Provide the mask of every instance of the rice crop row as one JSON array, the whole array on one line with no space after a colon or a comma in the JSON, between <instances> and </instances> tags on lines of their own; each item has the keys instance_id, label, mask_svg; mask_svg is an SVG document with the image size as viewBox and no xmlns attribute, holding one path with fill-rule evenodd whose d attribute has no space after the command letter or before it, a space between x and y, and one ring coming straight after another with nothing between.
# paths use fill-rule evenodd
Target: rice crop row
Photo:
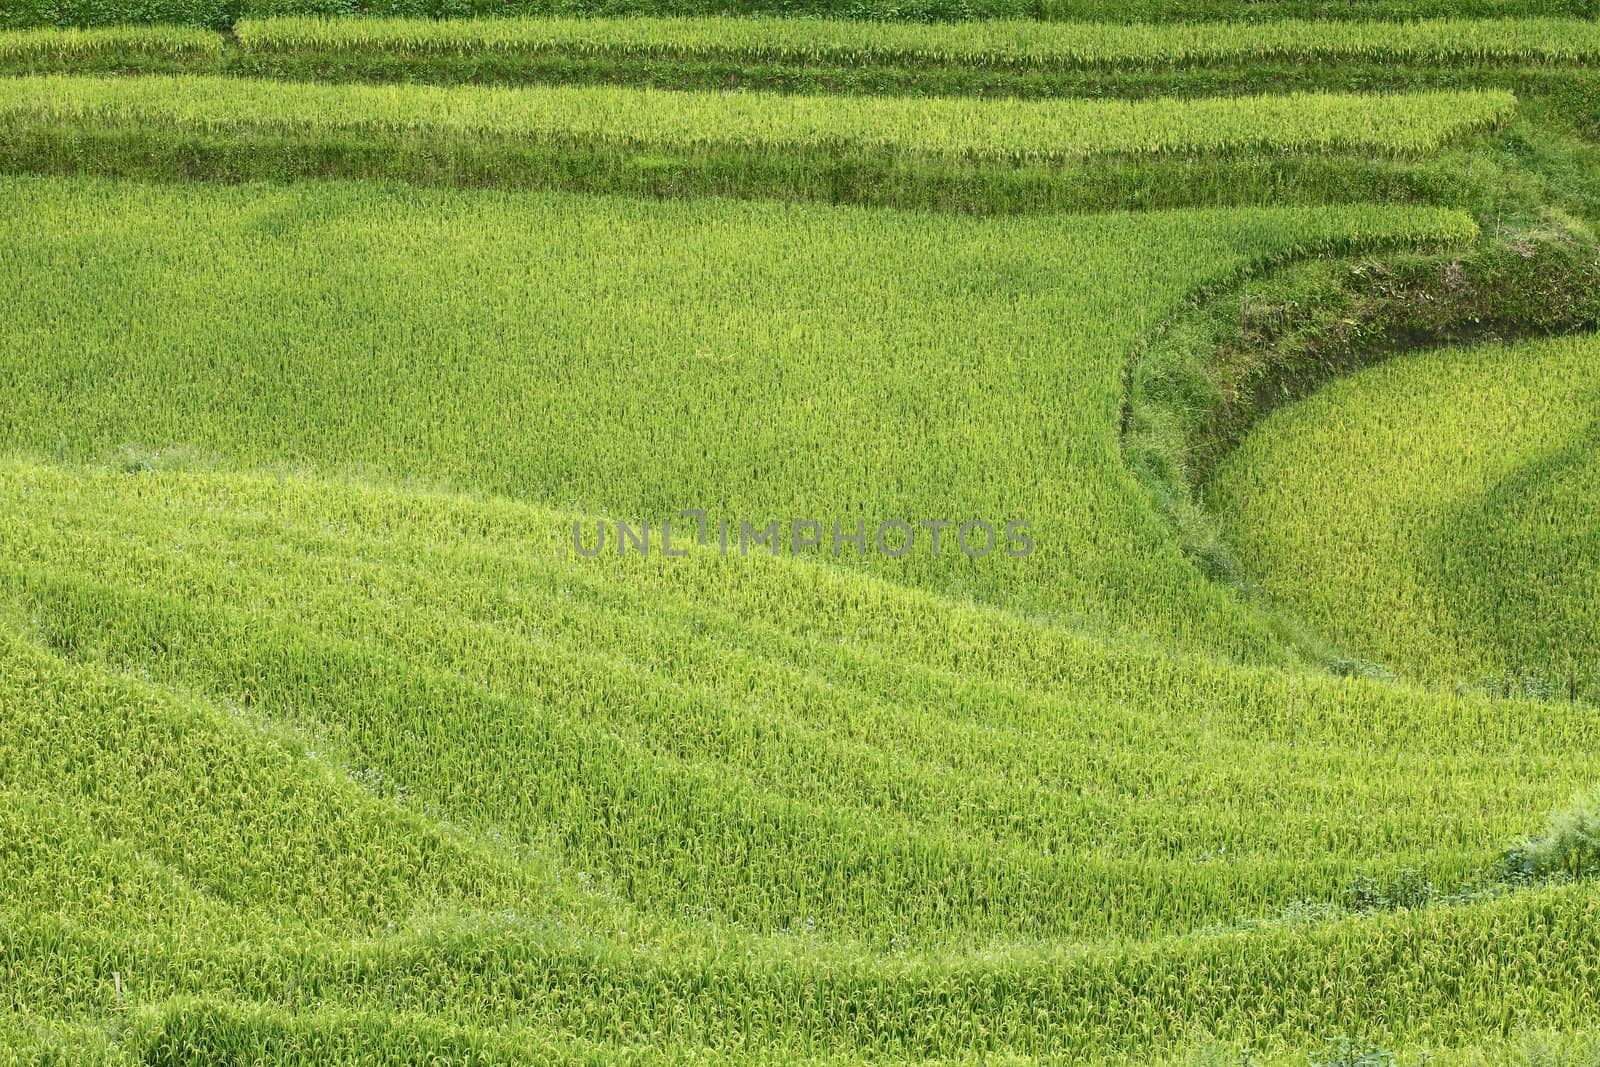
<instances>
[{"instance_id":1,"label":"rice crop row","mask_svg":"<svg viewBox=\"0 0 1600 1067\"><path fill-rule=\"evenodd\" d=\"M0 70L22 70L49 65L56 68L75 69L101 62L134 64L156 60L186 65L186 69L207 69L220 63L226 45L221 35L201 29L172 26L120 26L89 29L37 29L0 32Z\"/></svg>"},{"instance_id":2,"label":"rice crop row","mask_svg":"<svg viewBox=\"0 0 1600 1067\"><path fill-rule=\"evenodd\" d=\"M235 30L241 51L247 55L312 54L323 57L383 53L402 55L474 57L558 55L658 60L711 59L853 66L944 64L1025 69L1156 66L1233 61L1367 61L1437 64L1579 64L1600 59L1600 22L1575 19L1521 19L1335 23L1297 20L1248 25L1200 23L1167 25L1059 24L1004 20L939 25L866 23L847 20L776 18L533 18L482 20L299 18L242 19Z\"/></svg>"},{"instance_id":3,"label":"rice crop row","mask_svg":"<svg viewBox=\"0 0 1600 1067\"><path fill-rule=\"evenodd\" d=\"M0 81L0 170L237 182L332 177L469 187L501 186L683 198L709 195L868 204L984 214L1369 201L1458 204L1483 199L1486 173L1426 149L1508 113L1514 102L1507 92L1384 96L1313 94L1241 100L1121 102L831 97L601 88L510 89L302 85L219 78L107 78L49 76Z\"/></svg>"},{"instance_id":4,"label":"rice crop row","mask_svg":"<svg viewBox=\"0 0 1600 1067\"><path fill-rule=\"evenodd\" d=\"M500 140L556 146L573 144L645 150L717 150L910 156L1007 164L1061 163L1090 156L1271 151L1320 152L1360 149L1388 156L1426 155L1458 135L1502 121L1516 105L1513 95L1502 91L1421 93L1387 97L1356 94L1307 94L1222 100L1054 101L813 97L758 93L678 93L610 87L442 88L423 86L328 86L203 77L154 76L130 79L42 76L0 81L0 122L12 128L27 124L87 123L178 130L200 134L307 136L317 132Z\"/></svg>"},{"instance_id":5,"label":"rice crop row","mask_svg":"<svg viewBox=\"0 0 1600 1067\"><path fill-rule=\"evenodd\" d=\"M1600 23L1578 20L1439 20L1414 24L1285 22L1242 27L1201 24L1138 27L1008 21L936 25L787 18L536 18L483 20L288 18L241 20L230 37L162 27L0 32L0 71L8 73L218 73L315 81L384 81L447 84L624 84L687 89L765 88L800 93L1120 97L1232 95L1314 89L1380 90L1502 87L1533 95L1580 80L1600 50Z\"/></svg>"},{"instance_id":6,"label":"rice crop row","mask_svg":"<svg viewBox=\"0 0 1600 1067\"><path fill-rule=\"evenodd\" d=\"M1141 651L805 561L642 560L595 567L569 554L567 517L522 504L270 476L70 469L7 462L0 470L0 647L8 856L0 967L31 1010L69 1017L132 1002L135 1049L173 1039L199 1059L238 1047L337 1051L387 1024L416 1042L487 1041L508 1063L649 1034L651 1047L721 1054L1136 1056L1173 1049L1202 1027L1223 1038L1289 1046L1373 1018L1398 1042L1471 1041L1522 1025L1592 1024L1596 952L1592 885L1534 889L1370 914L1348 908L1354 878L1424 877L1448 892L1594 776L1594 722L1582 709L1430 694ZM371 1014L339 1025L304 1017L331 1009ZM52 902L76 921L52 927Z\"/></svg>"}]
</instances>

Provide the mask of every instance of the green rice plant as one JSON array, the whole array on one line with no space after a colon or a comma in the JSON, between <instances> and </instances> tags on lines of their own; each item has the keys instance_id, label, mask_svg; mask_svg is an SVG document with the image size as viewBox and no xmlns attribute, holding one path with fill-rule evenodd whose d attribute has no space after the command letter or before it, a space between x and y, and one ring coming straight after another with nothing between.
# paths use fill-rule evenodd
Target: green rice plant
<instances>
[{"instance_id":1,"label":"green rice plant","mask_svg":"<svg viewBox=\"0 0 1600 1067\"><path fill-rule=\"evenodd\" d=\"M52 29L0 32L0 69L10 73L31 73L68 69L81 72L111 70L150 73L168 71L196 72L219 69L224 51L223 39L219 35L199 29L142 26L93 29Z\"/></svg>"}]
</instances>

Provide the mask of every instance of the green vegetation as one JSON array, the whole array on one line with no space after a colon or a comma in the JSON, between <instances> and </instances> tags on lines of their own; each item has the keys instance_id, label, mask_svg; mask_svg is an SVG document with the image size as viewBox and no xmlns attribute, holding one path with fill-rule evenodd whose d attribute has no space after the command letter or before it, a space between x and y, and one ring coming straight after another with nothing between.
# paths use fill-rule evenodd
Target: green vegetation
<instances>
[{"instance_id":1,"label":"green vegetation","mask_svg":"<svg viewBox=\"0 0 1600 1067\"><path fill-rule=\"evenodd\" d=\"M1548 880L1563 878L1584 879L1600 876L1600 795L1582 796L1573 804L1553 816L1544 834L1510 850L1506 858L1507 875L1513 879Z\"/></svg>"},{"instance_id":2,"label":"green vegetation","mask_svg":"<svg viewBox=\"0 0 1600 1067\"><path fill-rule=\"evenodd\" d=\"M1595 398L1600 395L1600 344L1584 339L1452 350L1397 360L1335 384L1270 418L1225 461L1212 485L1213 502L1242 561L1273 596L1352 653L1422 680L1460 681L1543 696L1600 698L1600 566L1600 500L1593 492L1600 452L1594 430Z\"/></svg>"},{"instance_id":3,"label":"green vegetation","mask_svg":"<svg viewBox=\"0 0 1600 1067\"><path fill-rule=\"evenodd\" d=\"M6 0L0 7L0 31L52 27L96 27L127 23L203 27L219 29L230 25L240 14L239 0Z\"/></svg>"}]
</instances>

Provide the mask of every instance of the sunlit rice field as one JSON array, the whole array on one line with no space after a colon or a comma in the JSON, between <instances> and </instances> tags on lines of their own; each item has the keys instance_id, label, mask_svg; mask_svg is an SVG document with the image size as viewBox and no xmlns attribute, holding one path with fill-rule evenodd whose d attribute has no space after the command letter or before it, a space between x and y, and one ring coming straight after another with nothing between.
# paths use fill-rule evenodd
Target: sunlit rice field
<instances>
[{"instance_id":1,"label":"sunlit rice field","mask_svg":"<svg viewBox=\"0 0 1600 1067\"><path fill-rule=\"evenodd\" d=\"M1235 518L1234 540L1254 568L1268 577L1276 593L1350 648L1428 681L1460 680L1553 696L1600 695L1597 545L1595 400L1600 394L1600 352L1593 338L1420 354L1339 383L1268 423L1233 457L1216 482L1219 510Z\"/></svg>"},{"instance_id":2,"label":"sunlit rice field","mask_svg":"<svg viewBox=\"0 0 1600 1067\"><path fill-rule=\"evenodd\" d=\"M1600 379L1600 37L1587 0L1139 0L824 2L484 4L0 0L0 724L0 1064L1132 1064L1330 1067L1600 1063L1600 552L1595 420Z\"/></svg>"}]
</instances>

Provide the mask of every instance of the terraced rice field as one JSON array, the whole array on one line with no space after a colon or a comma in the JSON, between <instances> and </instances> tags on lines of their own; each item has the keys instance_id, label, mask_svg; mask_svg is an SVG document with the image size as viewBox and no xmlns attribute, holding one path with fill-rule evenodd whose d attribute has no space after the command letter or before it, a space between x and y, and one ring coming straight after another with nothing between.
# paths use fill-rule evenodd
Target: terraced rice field
<instances>
[{"instance_id":1,"label":"terraced rice field","mask_svg":"<svg viewBox=\"0 0 1600 1067\"><path fill-rule=\"evenodd\" d=\"M1600 368L1600 89L1594 9L1537 0L987 5L770 9L587 4L569 9L173 4L0 7L0 437L0 1064L956 1063L1382 1065L1600 1062L1600 555L1595 417Z\"/></svg>"},{"instance_id":2,"label":"terraced rice field","mask_svg":"<svg viewBox=\"0 0 1600 1067\"><path fill-rule=\"evenodd\" d=\"M1218 480L1218 507L1236 522L1231 537L1280 597L1344 645L1423 680L1464 680L1564 697L1600 695L1593 656L1597 640L1595 475L1595 404L1600 366L1593 337L1429 353L1343 381L1266 423L1231 459ZM1293 476L1316 469L1313 485Z\"/></svg>"}]
</instances>

